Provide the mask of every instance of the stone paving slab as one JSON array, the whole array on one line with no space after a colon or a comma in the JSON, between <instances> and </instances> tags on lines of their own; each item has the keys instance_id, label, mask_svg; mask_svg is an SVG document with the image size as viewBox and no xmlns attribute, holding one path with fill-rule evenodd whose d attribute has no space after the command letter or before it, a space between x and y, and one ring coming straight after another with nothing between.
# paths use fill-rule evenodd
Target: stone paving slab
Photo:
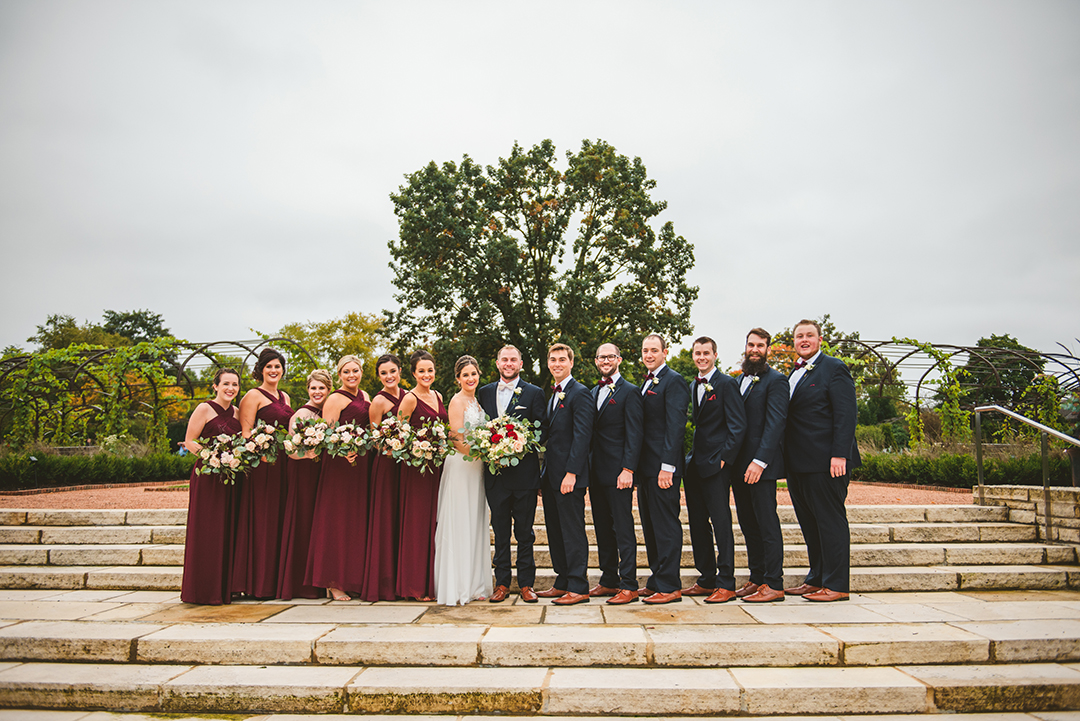
<instances>
[{"instance_id":1,"label":"stone paving slab","mask_svg":"<svg viewBox=\"0 0 1080 721\"><path fill-rule=\"evenodd\" d=\"M479 643L488 627L484 625L373 625L339 627L319 639L315 645L316 662L323 664L342 665L457 666L474 665L479 662Z\"/></svg>"},{"instance_id":2,"label":"stone paving slab","mask_svg":"<svg viewBox=\"0 0 1080 721\"><path fill-rule=\"evenodd\" d=\"M651 627L646 631L652 643L652 659L657 665L682 667L709 666L729 667L740 666L777 666L836 665L839 661L839 644L836 639L813 627L796 625L773 626L753 625L703 626L694 625L682 626L668 625Z\"/></svg>"},{"instance_id":3,"label":"stone paving slab","mask_svg":"<svg viewBox=\"0 0 1080 721\"><path fill-rule=\"evenodd\" d=\"M1048 566L1010 565L1006 566L952 566L948 567L959 575L961 588L969 589L1022 588L1029 589L1061 589L1068 588L1068 579L1066 570Z\"/></svg>"},{"instance_id":4,"label":"stone paving slab","mask_svg":"<svg viewBox=\"0 0 1080 721\"><path fill-rule=\"evenodd\" d=\"M132 592L124 590L113 589L111 590L78 590L63 592L48 597L44 600L55 601L86 602L108 601L127 595Z\"/></svg>"},{"instance_id":5,"label":"stone paving slab","mask_svg":"<svg viewBox=\"0 0 1080 721\"><path fill-rule=\"evenodd\" d=\"M848 666L886 666L907 663L914 657L924 663L987 663L990 658L990 643L985 636L942 623L894 624L860 624L827 626L820 629L843 642L843 662Z\"/></svg>"},{"instance_id":6,"label":"stone paving slab","mask_svg":"<svg viewBox=\"0 0 1080 721\"><path fill-rule=\"evenodd\" d=\"M420 619L420 623L430 624L435 623L460 624L535 624L541 622L545 608L540 604L515 604L511 606L503 604L496 605L485 602L474 602L464 606L453 607L441 606L431 606Z\"/></svg>"},{"instance_id":7,"label":"stone paving slab","mask_svg":"<svg viewBox=\"0 0 1080 721\"><path fill-rule=\"evenodd\" d=\"M767 714L866 713L920 713L927 710L927 691L923 684L894 668L732 668L731 673L743 690L745 711L753 715Z\"/></svg>"},{"instance_id":8,"label":"stone paving slab","mask_svg":"<svg viewBox=\"0 0 1080 721\"><path fill-rule=\"evenodd\" d=\"M901 670L931 687L935 706L942 711L1023 711L1069 709L1080 708L1080 672L1063 665L1047 663L1030 664L946 666L903 666Z\"/></svg>"},{"instance_id":9,"label":"stone paving slab","mask_svg":"<svg viewBox=\"0 0 1080 721\"><path fill-rule=\"evenodd\" d=\"M360 670L352 667L242 666L200 666L162 685L162 710L169 712L201 712L228 713L259 711L322 713L342 712L344 708L346 686Z\"/></svg>"},{"instance_id":10,"label":"stone paving slab","mask_svg":"<svg viewBox=\"0 0 1080 721\"><path fill-rule=\"evenodd\" d=\"M556 668L551 672L544 712L554 714L639 714L672 715L733 714L739 712L740 690L726 669L642 669Z\"/></svg>"},{"instance_id":11,"label":"stone paving slab","mask_svg":"<svg viewBox=\"0 0 1080 721\"><path fill-rule=\"evenodd\" d=\"M754 623L755 619L747 613L748 605L738 605L733 602L717 605L704 605L692 602L692 599L684 598L682 602L655 606L637 603L620 606L604 606L603 611L607 623L628 625L639 624L745 624Z\"/></svg>"},{"instance_id":12,"label":"stone paving slab","mask_svg":"<svg viewBox=\"0 0 1080 721\"><path fill-rule=\"evenodd\" d=\"M66 591L51 589L0 589L0 601L26 601L49 600L56 600L69 593Z\"/></svg>"},{"instance_id":13,"label":"stone paving slab","mask_svg":"<svg viewBox=\"0 0 1080 721\"><path fill-rule=\"evenodd\" d=\"M648 638L640 626L542 624L530 626L492 626L480 641L481 662L488 665L503 666L534 666L541 665L564 666L629 666L644 665L648 662L647 653Z\"/></svg>"},{"instance_id":14,"label":"stone paving slab","mask_svg":"<svg viewBox=\"0 0 1080 721\"><path fill-rule=\"evenodd\" d=\"M86 587L93 589L169 590L181 590L182 568L171 567L127 566L93 570L86 574Z\"/></svg>"},{"instance_id":15,"label":"stone paving slab","mask_svg":"<svg viewBox=\"0 0 1080 721\"><path fill-rule=\"evenodd\" d=\"M966 602L941 604L931 600L924 605L959 616L970 621L1044 619L1073 619L1078 617L1078 609L1068 602L1040 601L987 601L971 600Z\"/></svg>"},{"instance_id":16,"label":"stone paving slab","mask_svg":"<svg viewBox=\"0 0 1080 721\"><path fill-rule=\"evenodd\" d=\"M0 565L10 566L29 565L44 566L49 564L49 547L38 544L6 544L0 544Z\"/></svg>"},{"instance_id":17,"label":"stone paving slab","mask_svg":"<svg viewBox=\"0 0 1080 721\"><path fill-rule=\"evenodd\" d=\"M1080 660L1080 619L1070 619L1002 621L973 623L957 623L957 627L990 639L995 661L1002 662L1047 661L1071 661Z\"/></svg>"},{"instance_id":18,"label":"stone paving slab","mask_svg":"<svg viewBox=\"0 0 1080 721\"><path fill-rule=\"evenodd\" d=\"M26 566L7 566L0 569L0 587L16 589L40 589L61 590L80 589L86 587L86 579L88 572L102 569L95 567Z\"/></svg>"},{"instance_id":19,"label":"stone paving slab","mask_svg":"<svg viewBox=\"0 0 1080 721\"><path fill-rule=\"evenodd\" d=\"M963 616L955 614L943 609L944 605L937 608L921 603L880 603L872 606L872 611L895 621L913 623L926 623L960 621L966 620Z\"/></svg>"},{"instance_id":20,"label":"stone paving slab","mask_svg":"<svg viewBox=\"0 0 1080 721\"><path fill-rule=\"evenodd\" d=\"M202 606L190 604L174 604L157 613L147 616L143 620L147 622L164 623L211 623L256 622L264 620L283 611L283 607L257 604L232 604L220 606ZM316 618L312 622L319 622Z\"/></svg>"},{"instance_id":21,"label":"stone paving slab","mask_svg":"<svg viewBox=\"0 0 1080 721\"><path fill-rule=\"evenodd\" d=\"M546 605L543 620L545 624L604 624L603 607L600 603L591 603L568 606Z\"/></svg>"},{"instance_id":22,"label":"stone paving slab","mask_svg":"<svg viewBox=\"0 0 1080 721\"><path fill-rule=\"evenodd\" d=\"M863 593L877 591L950 591L959 589L958 574L954 568L946 567L917 567L892 566L888 567L852 567L850 577L852 591ZM785 580L790 573L796 575L800 584L808 569L799 569L785 570Z\"/></svg>"},{"instance_id":23,"label":"stone paving slab","mask_svg":"<svg viewBox=\"0 0 1080 721\"><path fill-rule=\"evenodd\" d=\"M66 602L0 601L0 619L31 620L76 620L103 611L119 607L123 604L108 602Z\"/></svg>"},{"instance_id":24,"label":"stone paving slab","mask_svg":"<svg viewBox=\"0 0 1080 721\"><path fill-rule=\"evenodd\" d=\"M187 509L132 509L126 511L124 522L129 525L162 526L186 526L187 514Z\"/></svg>"},{"instance_id":25,"label":"stone paving slab","mask_svg":"<svg viewBox=\"0 0 1080 721\"><path fill-rule=\"evenodd\" d=\"M742 604L738 606L754 619L767 624L813 624L846 623L896 623L893 619L876 612L875 607L848 603L838 603L818 604L793 596L791 601L767 604Z\"/></svg>"},{"instance_id":26,"label":"stone paving slab","mask_svg":"<svg viewBox=\"0 0 1080 721\"><path fill-rule=\"evenodd\" d=\"M161 625L130 623L97 623L82 621L29 621L0 629L0 658L14 660L128 662L133 660L136 639L162 629Z\"/></svg>"},{"instance_id":27,"label":"stone paving slab","mask_svg":"<svg viewBox=\"0 0 1080 721\"><path fill-rule=\"evenodd\" d=\"M127 510L90 510L68 509L31 509L26 511L26 524L36 526L115 526L124 524Z\"/></svg>"},{"instance_id":28,"label":"stone paving slab","mask_svg":"<svg viewBox=\"0 0 1080 721\"><path fill-rule=\"evenodd\" d=\"M126 603L115 608L86 616L85 620L100 621L143 621L170 608L167 604L141 603Z\"/></svg>"},{"instance_id":29,"label":"stone paving slab","mask_svg":"<svg viewBox=\"0 0 1080 721\"><path fill-rule=\"evenodd\" d=\"M343 624L375 623L379 624L392 623L411 623L424 614L426 606L408 605L354 605L334 604L315 606L299 606L285 609L267 619L265 623L320 623ZM263 606L273 608L275 606Z\"/></svg>"},{"instance_id":30,"label":"stone paving slab","mask_svg":"<svg viewBox=\"0 0 1080 721\"><path fill-rule=\"evenodd\" d=\"M140 662L226 664L296 664L312 662L315 641L333 630L334 625L313 623L303 624L216 623L212 624L180 624L151 632L138 641L136 658Z\"/></svg>"},{"instance_id":31,"label":"stone paving slab","mask_svg":"<svg viewBox=\"0 0 1080 721\"><path fill-rule=\"evenodd\" d=\"M121 708L129 710L156 710L159 706L159 689L161 685L190 670L189 666L122 664L25 663L0 671L0 705L60 708Z\"/></svg>"},{"instance_id":32,"label":"stone paving slab","mask_svg":"<svg viewBox=\"0 0 1080 721\"><path fill-rule=\"evenodd\" d=\"M364 713L481 713L534 714L540 711L543 700L542 688L550 672L545 668L387 668L366 668L347 686L349 711ZM583 669L573 669L580 674Z\"/></svg>"},{"instance_id":33,"label":"stone paving slab","mask_svg":"<svg viewBox=\"0 0 1080 721\"><path fill-rule=\"evenodd\" d=\"M139 544L114 544L84 545L55 544L41 546L47 550L47 561L48 565L65 566L135 566L140 565L144 546Z\"/></svg>"},{"instance_id":34,"label":"stone paving slab","mask_svg":"<svg viewBox=\"0 0 1080 721\"><path fill-rule=\"evenodd\" d=\"M151 542L153 528L149 526L41 526L40 544L145 544Z\"/></svg>"}]
</instances>

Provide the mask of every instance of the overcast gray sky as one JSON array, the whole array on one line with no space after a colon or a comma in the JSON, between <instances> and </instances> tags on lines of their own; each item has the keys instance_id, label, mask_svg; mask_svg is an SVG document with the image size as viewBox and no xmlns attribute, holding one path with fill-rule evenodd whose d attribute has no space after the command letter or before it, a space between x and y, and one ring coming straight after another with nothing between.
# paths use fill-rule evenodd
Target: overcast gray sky
<instances>
[{"instance_id":1,"label":"overcast gray sky","mask_svg":"<svg viewBox=\"0 0 1080 721\"><path fill-rule=\"evenodd\" d=\"M1080 4L1073 0L838 2L260 2L5 0L0 6L0 345L21 344L50 313L99 322L103 310L153 309L179 337L201 341L246 337L296 321L330 319L352 310L373 313L393 305L387 241L397 234L389 194L426 162L471 158L490 165L517 141L526 147L551 137L561 154L597 137L645 163L677 231L695 244L697 265L689 280L702 288L692 316L696 331L718 338L722 363L734 363L748 327L779 328L828 311L840 328L874 339L903 336L959 345L993 333L1008 333L1043 351L1080 336Z\"/></svg>"}]
</instances>

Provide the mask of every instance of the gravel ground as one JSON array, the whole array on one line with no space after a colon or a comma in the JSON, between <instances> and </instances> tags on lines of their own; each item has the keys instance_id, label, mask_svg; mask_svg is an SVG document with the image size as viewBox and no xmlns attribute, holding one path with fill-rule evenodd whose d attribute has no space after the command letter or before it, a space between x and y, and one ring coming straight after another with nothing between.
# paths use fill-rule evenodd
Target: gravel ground
<instances>
[{"instance_id":1,"label":"gravel ground","mask_svg":"<svg viewBox=\"0 0 1080 721\"><path fill-rule=\"evenodd\" d=\"M163 487L126 486L126 487L54 492L28 495L0 495L0 508L136 509L159 508L187 508L188 494L186 490L159 490ZM972 502L971 491L955 492L893 487L870 484L854 483L850 485L847 505L966 505ZM778 493L778 504L791 505L787 492L781 489Z\"/></svg>"}]
</instances>

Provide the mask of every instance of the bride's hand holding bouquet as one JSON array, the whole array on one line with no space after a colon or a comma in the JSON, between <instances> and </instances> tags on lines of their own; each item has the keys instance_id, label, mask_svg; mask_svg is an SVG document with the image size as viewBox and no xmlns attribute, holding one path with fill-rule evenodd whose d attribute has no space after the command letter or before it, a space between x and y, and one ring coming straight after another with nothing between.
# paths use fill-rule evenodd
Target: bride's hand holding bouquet
<instances>
[{"instance_id":1,"label":"bride's hand holding bouquet","mask_svg":"<svg viewBox=\"0 0 1080 721\"><path fill-rule=\"evenodd\" d=\"M540 421L528 421L513 416L506 415L472 426L467 425L463 430L465 442L469 449L468 458L484 461L492 474L497 474L504 468L518 465L524 456L532 452L541 452L545 449L539 443L541 434Z\"/></svg>"}]
</instances>

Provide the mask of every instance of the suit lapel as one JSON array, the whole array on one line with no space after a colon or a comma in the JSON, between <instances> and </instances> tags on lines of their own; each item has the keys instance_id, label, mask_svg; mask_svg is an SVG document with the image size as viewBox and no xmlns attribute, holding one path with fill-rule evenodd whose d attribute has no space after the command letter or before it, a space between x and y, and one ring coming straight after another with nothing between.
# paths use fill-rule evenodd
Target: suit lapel
<instances>
[{"instance_id":1,"label":"suit lapel","mask_svg":"<svg viewBox=\"0 0 1080 721\"><path fill-rule=\"evenodd\" d=\"M561 398L554 401L554 406L551 411L549 420L553 420L558 413L562 404ZM565 396L575 381L571 378L569 382L564 387L562 392ZM553 398L556 396L553 393Z\"/></svg>"},{"instance_id":2,"label":"suit lapel","mask_svg":"<svg viewBox=\"0 0 1080 721\"><path fill-rule=\"evenodd\" d=\"M624 381L621 376L618 381L612 385L610 390L603 404L598 408L598 415L602 414L607 407L615 397L617 393L624 385ZM597 386L597 393L594 397L594 401L599 399L599 388L601 387Z\"/></svg>"}]
</instances>

